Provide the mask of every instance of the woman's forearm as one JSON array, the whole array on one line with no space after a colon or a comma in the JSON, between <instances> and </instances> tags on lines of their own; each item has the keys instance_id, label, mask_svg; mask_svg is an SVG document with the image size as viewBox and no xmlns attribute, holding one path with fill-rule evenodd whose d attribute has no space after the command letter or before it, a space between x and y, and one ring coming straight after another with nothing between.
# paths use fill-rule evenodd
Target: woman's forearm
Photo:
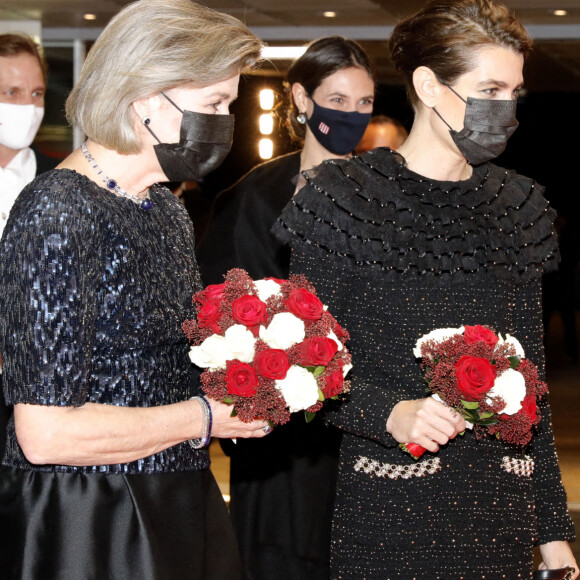
<instances>
[{"instance_id":1,"label":"woman's forearm","mask_svg":"<svg viewBox=\"0 0 580 580\"><path fill-rule=\"evenodd\" d=\"M83 466L125 463L148 456L188 439L201 437L203 428L203 415L201 404L196 401L184 401L179 403L157 407L135 408L89 403L79 407L62 407L22 404L15 405L14 412L17 439L28 461L34 464L50 464Z\"/></svg>"}]
</instances>

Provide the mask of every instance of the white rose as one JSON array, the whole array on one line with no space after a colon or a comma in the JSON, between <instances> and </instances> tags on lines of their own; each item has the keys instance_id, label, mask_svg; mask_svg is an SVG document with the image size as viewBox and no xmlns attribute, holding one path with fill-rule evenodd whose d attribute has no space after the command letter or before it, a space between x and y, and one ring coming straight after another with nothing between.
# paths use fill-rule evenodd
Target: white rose
<instances>
[{"instance_id":1,"label":"white rose","mask_svg":"<svg viewBox=\"0 0 580 580\"><path fill-rule=\"evenodd\" d=\"M214 334L203 341L201 345L192 347L189 352L190 360L199 367L204 368L208 368L211 370L225 369L227 360L231 360L233 357L227 345L224 337Z\"/></svg>"},{"instance_id":2,"label":"white rose","mask_svg":"<svg viewBox=\"0 0 580 580\"><path fill-rule=\"evenodd\" d=\"M458 334L462 334L464 331L464 326L457 328L446 328L436 329L427 334L422 336L417 342L413 351L415 358L421 358L421 347L424 342L428 340L433 340L437 342L441 342L450 338Z\"/></svg>"},{"instance_id":3,"label":"white rose","mask_svg":"<svg viewBox=\"0 0 580 580\"><path fill-rule=\"evenodd\" d=\"M289 368L285 378L281 380L276 380L275 385L276 389L280 390L291 413L306 409L315 404L318 400L319 395L317 382L312 373L302 367L294 365Z\"/></svg>"},{"instance_id":4,"label":"white rose","mask_svg":"<svg viewBox=\"0 0 580 580\"><path fill-rule=\"evenodd\" d=\"M343 366L343 377L347 377L346 376L353 367L353 365L349 363Z\"/></svg>"},{"instance_id":5,"label":"white rose","mask_svg":"<svg viewBox=\"0 0 580 580\"><path fill-rule=\"evenodd\" d=\"M508 344L514 347L516 352L516 355L523 359L525 358L525 353L523 348L520 342L514 337L508 334L507 333L504 340L500 333L498 336L499 338L496 348L504 344Z\"/></svg>"},{"instance_id":6,"label":"white rose","mask_svg":"<svg viewBox=\"0 0 580 580\"><path fill-rule=\"evenodd\" d=\"M487 395L489 402L498 397L505 401L506 405L504 409L500 411L502 414L512 415L516 413L521 409L523 401L526 395L525 379L521 373L513 369L507 369L498 376L494 381L494 385Z\"/></svg>"},{"instance_id":7,"label":"white rose","mask_svg":"<svg viewBox=\"0 0 580 580\"><path fill-rule=\"evenodd\" d=\"M264 302L272 296L276 296L280 295L280 284L279 284L273 280L259 280L254 282L254 285L256 288L259 299Z\"/></svg>"},{"instance_id":8,"label":"white rose","mask_svg":"<svg viewBox=\"0 0 580 580\"><path fill-rule=\"evenodd\" d=\"M256 339L252 333L252 332L242 325L237 324L232 326L225 331L225 341L228 349L232 354L231 359L236 359L242 362L249 363L253 361L255 350L255 345Z\"/></svg>"},{"instance_id":9,"label":"white rose","mask_svg":"<svg viewBox=\"0 0 580 580\"><path fill-rule=\"evenodd\" d=\"M338 338L335 333L331 330L327 336L327 338L329 338L336 342L336 343L338 346L338 351L340 351L343 349L343 345L341 341Z\"/></svg>"},{"instance_id":10,"label":"white rose","mask_svg":"<svg viewBox=\"0 0 580 580\"><path fill-rule=\"evenodd\" d=\"M267 328L260 326L259 337L271 348L284 350L293 346L305 339L305 329L304 322L291 313L283 312L275 315Z\"/></svg>"}]
</instances>

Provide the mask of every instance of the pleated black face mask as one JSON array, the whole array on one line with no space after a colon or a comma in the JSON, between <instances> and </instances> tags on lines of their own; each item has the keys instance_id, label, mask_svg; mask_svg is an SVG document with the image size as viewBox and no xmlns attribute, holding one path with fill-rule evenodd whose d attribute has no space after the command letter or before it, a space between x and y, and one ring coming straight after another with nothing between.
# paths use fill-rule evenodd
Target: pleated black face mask
<instances>
[{"instance_id":1,"label":"pleated black face mask","mask_svg":"<svg viewBox=\"0 0 580 580\"><path fill-rule=\"evenodd\" d=\"M154 149L162 169L169 181L198 181L221 164L230 151L233 139L234 121L234 115L207 114L181 110L166 94L160 93L183 114L180 130L180 139L178 143L162 143L151 129L149 122L145 122L145 126L158 142Z\"/></svg>"},{"instance_id":2,"label":"pleated black face mask","mask_svg":"<svg viewBox=\"0 0 580 580\"><path fill-rule=\"evenodd\" d=\"M505 149L507 141L517 128L519 123L516 118L517 100L509 100L478 99L469 97L465 100L449 86L447 87L466 104L463 130L458 132L452 129L435 108L435 112L448 127L452 138L457 147L471 165L479 165L500 155Z\"/></svg>"}]
</instances>

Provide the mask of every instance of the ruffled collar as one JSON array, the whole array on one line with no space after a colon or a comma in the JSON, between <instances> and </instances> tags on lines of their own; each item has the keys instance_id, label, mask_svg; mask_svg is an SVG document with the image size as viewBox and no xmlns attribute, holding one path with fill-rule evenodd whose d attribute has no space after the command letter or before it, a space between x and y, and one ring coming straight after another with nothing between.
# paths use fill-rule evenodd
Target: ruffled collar
<instances>
[{"instance_id":1,"label":"ruffled collar","mask_svg":"<svg viewBox=\"0 0 580 580\"><path fill-rule=\"evenodd\" d=\"M304 175L308 183L293 199L283 212L274 228L278 236L292 244L299 240L315 245L330 253L360 265L378 268L392 275L404 273L410 275L462 275L489 269L500 279L526 280L556 265L558 257L557 240L553 226L555 214L542 195L544 189L532 180L489 163L475 167L469 179L457 182L442 182L425 178L406 168L401 156L388 149L378 149L351 160L330 160Z\"/></svg>"}]
</instances>

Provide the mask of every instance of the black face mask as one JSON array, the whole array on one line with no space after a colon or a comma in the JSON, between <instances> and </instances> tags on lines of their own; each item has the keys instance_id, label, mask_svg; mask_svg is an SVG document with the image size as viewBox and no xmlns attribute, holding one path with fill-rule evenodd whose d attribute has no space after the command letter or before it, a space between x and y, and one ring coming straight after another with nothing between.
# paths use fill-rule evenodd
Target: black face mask
<instances>
[{"instance_id":1,"label":"black face mask","mask_svg":"<svg viewBox=\"0 0 580 580\"><path fill-rule=\"evenodd\" d=\"M371 114L363 114L355 111L347 112L322 107L313 102L314 106L312 116L307 120L307 124L317 140L324 148L336 155L344 155L353 151L360 141L371 118Z\"/></svg>"},{"instance_id":2,"label":"black face mask","mask_svg":"<svg viewBox=\"0 0 580 580\"><path fill-rule=\"evenodd\" d=\"M169 181L198 181L219 166L228 154L232 146L234 123L234 115L206 114L189 111L182 111L166 94L160 93L183 114L180 130L180 139L178 143L161 143L146 121L145 126L158 142L154 149L162 169Z\"/></svg>"},{"instance_id":3,"label":"black face mask","mask_svg":"<svg viewBox=\"0 0 580 580\"><path fill-rule=\"evenodd\" d=\"M452 129L435 108L434 111L449 128L452 139L459 150L471 165L478 165L495 158L504 151L509 137L514 133L519 124L516 118L517 100L509 100L477 99L469 97L465 100L458 93L448 86L451 91L466 103L466 108L463 129L458 132Z\"/></svg>"}]
</instances>

